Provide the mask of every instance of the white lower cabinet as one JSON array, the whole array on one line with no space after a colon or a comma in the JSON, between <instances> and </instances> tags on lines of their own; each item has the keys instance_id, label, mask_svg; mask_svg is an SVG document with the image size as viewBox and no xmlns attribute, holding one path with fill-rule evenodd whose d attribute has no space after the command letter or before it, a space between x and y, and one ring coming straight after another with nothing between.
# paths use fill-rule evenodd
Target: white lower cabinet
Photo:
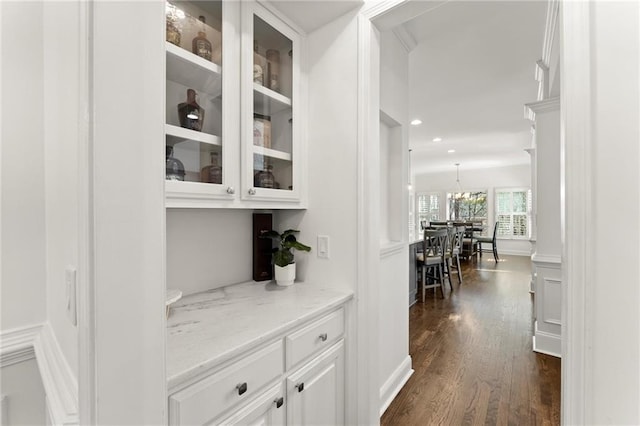
<instances>
[{"instance_id":1,"label":"white lower cabinet","mask_svg":"<svg viewBox=\"0 0 640 426\"><path fill-rule=\"evenodd\" d=\"M340 308L290 330L282 336L258 347L247 351L248 355L239 357L236 361L171 394L169 398L169 425L343 425L345 421L345 369L344 308Z\"/></svg>"},{"instance_id":2,"label":"white lower cabinet","mask_svg":"<svg viewBox=\"0 0 640 426\"><path fill-rule=\"evenodd\" d=\"M344 399L345 395L344 370L344 340L340 342L304 366L287 378L287 423L295 426L310 425L343 425L345 421Z\"/></svg>"}]
</instances>

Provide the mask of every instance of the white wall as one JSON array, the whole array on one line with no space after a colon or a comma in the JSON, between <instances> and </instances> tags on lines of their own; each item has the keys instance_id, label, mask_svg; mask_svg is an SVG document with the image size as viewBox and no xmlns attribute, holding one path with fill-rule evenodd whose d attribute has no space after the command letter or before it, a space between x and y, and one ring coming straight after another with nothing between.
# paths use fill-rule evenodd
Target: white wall
<instances>
[{"instance_id":1,"label":"white wall","mask_svg":"<svg viewBox=\"0 0 640 426\"><path fill-rule=\"evenodd\" d=\"M180 289L185 295L233 284L252 280L252 210L190 209L167 209L167 287Z\"/></svg>"},{"instance_id":2,"label":"white wall","mask_svg":"<svg viewBox=\"0 0 640 426\"><path fill-rule=\"evenodd\" d=\"M44 133L46 233L47 317L65 358L73 373L77 378L78 366L78 342L77 329L69 320L66 313L66 295L65 268L78 269L78 147L80 142L78 120L80 115L79 90L80 73L79 52L79 5L75 2L44 2L44 9Z\"/></svg>"},{"instance_id":3,"label":"white wall","mask_svg":"<svg viewBox=\"0 0 640 426\"><path fill-rule=\"evenodd\" d=\"M404 242L402 249L389 255L383 255L380 260L379 319L379 379L381 412L386 408L411 373L411 360L408 354L409 348L408 297L409 291L408 233L406 225L408 218L408 191L407 187L408 175L408 98L409 94L408 79L408 53L391 30L380 33L380 111L398 124L380 135L381 158L384 152L387 157L381 164L380 177L380 186L387 189L387 204L382 204L381 229L387 228L386 235L381 235L381 239Z\"/></svg>"},{"instance_id":4,"label":"white wall","mask_svg":"<svg viewBox=\"0 0 640 426\"><path fill-rule=\"evenodd\" d=\"M462 189L466 191L479 190L488 190L488 215L491 233L493 231L495 204L495 189L515 187L522 187L531 188L531 176L530 165L516 165L497 168L468 170L460 166L460 181ZM415 175L415 193L430 192L438 192L441 196L441 200L446 201L446 192L450 192L455 188L456 172L452 159L452 170L449 172ZM516 240L498 239L498 253L523 255L530 256L530 244L528 240ZM446 202L442 202L440 214L442 218L446 218Z\"/></svg>"},{"instance_id":5,"label":"white wall","mask_svg":"<svg viewBox=\"0 0 640 426\"><path fill-rule=\"evenodd\" d=\"M1 329L6 330L44 321L46 316L45 223L45 196L44 181L45 175L43 113L43 30L42 26L43 8L40 2L0 2L1 18L1 91L0 98L2 114L1 133L2 150L1 167L1 256L2 295L1 300Z\"/></svg>"},{"instance_id":6,"label":"white wall","mask_svg":"<svg viewBox=\"0 0 640 426\"><path fill-rule=\"evenodd\" d=\"M592 38L589 44L593 62L590 86L593 98L592 111L588 123L594 135L588 153L591 163L591 196L586 200L591 220L586 230L592 262L585 266L587 283L586 323L583 329L587 330L585 377L586 413L585 424L639 424L640 376L640 252L638 248L638 236L640 232L640 121L640 4L636 2L589 2L591 12ZM573 250L585 250L581 246Z\"/></svg>"},{"instance_id":7,"label":"white wall","mask_svg":"<svg viewBox=\"0 0 640 426\"><path fill-rule=\"evenodd\" d=\"M15 364L4 366L0 369L1 396L5 397L2 415L0 421L7 425L41 425L45 424L46 415L45 400L45 395L36 360L32 359Z\"/></svg>"},{"instance_id":8,"label":"white wall","mask_svg":"<svg viewBox=\"0 0 640 426\"><path fill-rule=\"evenodd\" d=\"M307 41L309 86L309 105L308 154L308 184L309 202L307 211L280 212L274 220L274 226L282 230L288 227L302 230L298 239L312 246L312 252L295 257L297 262L302 261L303 265L298 270L301 278L311 280L322 280L335 286L355 290L356 283L357 249L357 201L356 197L357 183L357 127L354 118L357 114L357 57L355 53L357 37L355 13L349 13L308 35ZM317 235L328 235L330 239L330 259L317 258Z\"/></svg>"}]
</instances>

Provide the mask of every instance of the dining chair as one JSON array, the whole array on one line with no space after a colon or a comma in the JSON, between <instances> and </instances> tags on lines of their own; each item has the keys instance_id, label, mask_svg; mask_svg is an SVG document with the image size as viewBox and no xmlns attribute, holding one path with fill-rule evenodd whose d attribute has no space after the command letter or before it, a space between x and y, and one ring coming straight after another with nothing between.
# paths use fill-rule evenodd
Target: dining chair
<instances>
[{"instance_id":1,"label":"dining chair","mask_svg":"<svg viewBox=\"0 0 640 426\"><path fill-rule=\"evenodd\" d=\"M477 237L476 240L478 244L478 250L481 257L483 251L489 251L489 249L483 249L482 244L491 244L491 250L493 253L495 262L498 262L499 260L497 249L497 238L496 240L497 234L498 222L496 222L494 228L492 237Z\"/></svg>"},{"instance_id":2,"label":"dining chair","mask_svg":"<svg viewBox=\"0 0 640 426\"><path fill-rule=\"evenodd\" d=\"M451 268L455 258L455 267L458 277L459 284L462 284L462 275L461 270L460 257L462 254L464 234L465 232L465 226L454 226L449 229L449 249L447 253L447 260L446 264L451 288L454 289L451 285Z\"/></svg>"},{"instance_id":3,"label":"dining chair","mask_svg":"<svg viewBox=\"0 0 640 426\"><path fill-rule=\"evenodd\" d=\"M427 229L424 233L423 246L423 252L417 254L416 259L422 270L421 272L422 296L423 304L426 300L426 290L439 287L444 299L444 288L443 284L444 276L444 267L448 238L448 232L446 228L434 230ZM427 284L427 278L431 279L432 284Z\"/></svg>"}]
</instances>

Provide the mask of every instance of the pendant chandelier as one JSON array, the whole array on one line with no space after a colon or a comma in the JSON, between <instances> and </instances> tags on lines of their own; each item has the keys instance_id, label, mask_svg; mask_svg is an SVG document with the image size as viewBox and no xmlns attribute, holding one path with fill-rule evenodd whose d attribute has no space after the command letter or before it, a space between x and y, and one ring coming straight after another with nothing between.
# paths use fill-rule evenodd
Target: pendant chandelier
<instances>
[{"instance_id":1,"label":"pendant chandelier","mask_svg":"<svg viewBox=\"0 0 640 426\"><path fill-rule=\"evenodd\" d=\"M457 197L460 197L462 192L462 189L459 178L459 169L460 163L455 163L456 169L456 177L455 192Z\"/></svg>"}]
</instances>

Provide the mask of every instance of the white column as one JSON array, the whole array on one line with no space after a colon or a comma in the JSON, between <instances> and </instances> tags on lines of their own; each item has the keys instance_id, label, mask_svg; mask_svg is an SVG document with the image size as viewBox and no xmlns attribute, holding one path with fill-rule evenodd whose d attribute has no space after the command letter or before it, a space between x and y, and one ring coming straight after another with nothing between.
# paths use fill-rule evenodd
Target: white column
<instances>
[{"instance_id":1,"label":"white column","mask_svg":"<svg viewBox=\"0 0 640 426\"><path fill-rule=\"evenodd\" d=\"M535 166L535 206L535 250L532 259L536 282L534 305L535 318L533 344L534 351L557 356L561 355L561 341L562 273L561 256L562 248L560 234L561 225L560 136L560 106L559 97L527 104L531 117L535 116Z\"/></svg>"}]
</instances>

